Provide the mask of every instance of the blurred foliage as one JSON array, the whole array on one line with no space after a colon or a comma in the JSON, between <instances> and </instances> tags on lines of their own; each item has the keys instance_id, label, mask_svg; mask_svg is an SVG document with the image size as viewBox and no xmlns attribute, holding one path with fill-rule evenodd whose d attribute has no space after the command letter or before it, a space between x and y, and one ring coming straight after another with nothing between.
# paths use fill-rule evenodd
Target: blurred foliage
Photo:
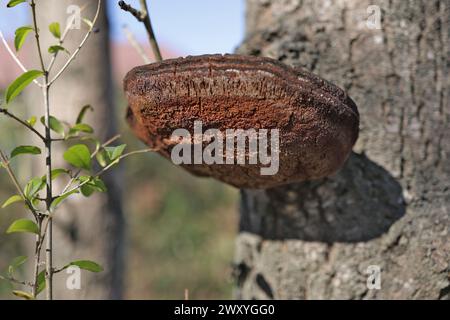
<instances>
[{"instance_id":1,"label":"blurred foliage","mask_svg":"<svg viewBox=\"0 0 450 320\"><path fill-rule=\"evenodd\" d=\"M125 298L130 299L183 299L185 289L189 290L190 299L232 299L231 265L234 248L234 241L237 230L237 190L211 179L199 178L195 177L156 154L145 154L128 158L121 164L125 167L124 210L128 225L127 260L125 280ZM25 215L19 204L0 211L0 271L4 270L13 258L26 253L20 242L18 237L5 235L4 231L13 219ZM19 142L25 131L0 115L0 146L8 151ZM145 147L130 132L124 120L126 102L118 96L118 116L120 124L119 133L123 134L123 142L128 144L127 150L137 150ZM0 170L0 202L14 192L4 170ZM25 156L26 161L18 162L15 167L19 176L28 176L32 168ZM12 298L9 292L9 284L0 280L0 298ZM13 108L18 111L22 108Z\"/></svg>"}]
</instances>

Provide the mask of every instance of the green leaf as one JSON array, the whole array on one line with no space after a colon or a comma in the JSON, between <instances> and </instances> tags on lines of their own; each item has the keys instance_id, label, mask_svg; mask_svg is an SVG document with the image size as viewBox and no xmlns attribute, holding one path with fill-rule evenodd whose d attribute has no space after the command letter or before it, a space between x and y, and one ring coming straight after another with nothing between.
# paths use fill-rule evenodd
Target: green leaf
<instances>
[{"instance_id":1,"label":"green leaf","mask_svg":"<svg viewBox=\"0 0 450 320\"><path fill-rule=\"evenodd\" d=\"M96 177L87 177L83 176L79 178L79 182L84 182L88 180L90 181L81 186L81 193L86 197L87 197L91 196L94 192L98 191L99 192L106 192L107 190L106 186L102 180L100 178Z\"/></svg>"},{"instance_id":2,"label":"green leaf","mask_svg":"<svg viewBox=\"0 0 450 320\"><path fill-rule=\"evenodd\" d=\"M33 300L35 299L33 295L29 293L23 291L17 290L12 291L12 293L16 296L22 298L26 300Z\"/></svg>"},{"instance_id":3,"label":"green leaf","mask_svg":"<svg viewBox=\"0 0 450 320\"><path fill-rule=\"evenodd\" d=\"M17 6L17 5L27 1L28 0L11 0L7 5L8 8L14 7Z\"/></svg>"},{"instance_id":4,"label":"green leaf","mask_svg":"<svg viewBox=\"0 0 450 320\"><path fill-rule=\"evenodd\" d=\"M49 24L49 29L51 33L52 33L55 38L60 39L61 37L60 24L56 22Z\"/></svg>"},{"instance_id":5,"label":"green leaf","mask_svg":"<svg viewBox=\"0 0 450 320\"><path fill-rule=\"evenodd\" d=\"M13 158L21 154L31 154L36 155L41 154L41 149L35 146L18 146L20 147L16 147L11 153L10 159L11 158Z\"/></svg>"},{"instance_id":6,"label":"green leaf","mask_svg":"<svg viewBox=\"0 0 450 320\"><path fill-rule=\"evenodd\" d=\"M39 229L37 225L32 221L28 219L20 219L15 221L14 221L7 230L6 233L8 234L21 232L25 232L37 234L39 233Z\"/></svg>"},{"instance_id":7,"label":"green leaf","mask_svg":"<svg viewBox=\"0 0 450 320\"><path fill-rule=\"evenodd\" d=\"M70 195L79 193L79 191L78 190L74 190L72 191L67 193L59 197L55 198L51 204L50 209L52 211L53 211L57 208L59 204L70 196Z\"/></svg>"},{"instance_id":8,"label":"green leaf","mask_svg":"<svg viewBox=\"0 0 450 320\"><path fill-rule=\"evenodd\" d=\"M91 169L91 156L89 150L87 146L83 144L79 144L71 147L65 152L63 156L66 161L75 167L82 169L89 170Z\"/></svg>"},{"instance_id":9,"label":"green leaf","mask_svg":"<svg viewBox=\"0 0 450 320\"><path fill-rule=\"evenodd\" d=\"M80 123L79 123L70 129L77 131L88 133L93 133L94 131L92 127L86 124Z\"/></svg>"},{"instance_id":10,"label":"green leaf","mask_svg":"<svg viewBox=\"0 0 450 320\"><path fill-rule=\"evenodd\" d=\"M37 118L36 116L32 116L31 118L27 120L27 123L32 127L36 124Z\"/></svg>"},{"instance_id":11,"label":"green leaf","mask_svg":"<svg viewBox=\"0 0 450 320\"><path fill-rule=\"evenodd\" d=\"M18 268L25 263L28 258L26 257L28 256L19 256L15 258L14 258L12 262L10 264L8 268L8 273L11 277L17 268Z\"/></svg>"},{"instance_id":12,"label":"green leaf","mask_svg":"<svg viewBox=\"0 0 450 320\"><path fill-rule=\"evenodd\" d=\"M103 167L105 167L108 163L108 156L105 150L102 150L98 152L97 151L96 158L99 164Z\"/></svg>"},{"instance_id":13,"label":"green leaf","mask_svg":"<svg viewBox=\"0 0 450 320\"><path fill-rule=\"evenodd\" d=\"M65 131L64 127L60 121L56 118L53 116L49 116L49 126L51 130L63 136L65 135ZM45 118L46 117L41 117L41 122L44 126L46 125Z\"/></svg>"},{"instance_id":14,"label":"green leaf","mask_svg":"<svg viewBox=\"0 0 450 320\"><path fill-rule=\"evenodd\" d=\"M45 187L46 183L47 182L43 179L39 177L38 177L31 179L27 184L24 189L24 193L25 195L28 199L32 199L35 195Z\"/></svg>"},{"instance_id":15,"label":"green leaf","mask_svg":"<svg viewBox=\"0 0 450 320\"><path fill-rule=\"evenodd\" d=\"M63 51L68 52L65 48L59 45L53 45L48 48L48 52L52 54L54 54L60 51Z\"/></svg>"},{"instance_id":16,"label":"green leaf","mask_svg":"<svg viewBox=\"0 0 450 320\"><path fill-rule=\"evenodd\" d=\"M45 276L47 271L43 270L38 274L37 279L37 288L36 295L38 295L45 289L46 285Z\"/></svg>"},{"instance_id":17,"label":"green leaf","mask_svg":"<svg viewBox=\"0 0 450 320\"><path fill-rule=\"evenodd\" d=\"M91 105L87 105L83 106L77 117L76 124L82 123L83 120L85 115L88 110L93 111L93 107L92 109Z\"/></svg>"},{"instance_id":18,"label":"green leaf","mask_svg":"<svg viewBox=\"0 0 450 320\"><path fill-rule=\"evenodd\" d=\"M33 30L33 28L29 26L19 27L15 32L15 37L14 42L16 51L19 51L23 45L25 41L28 34L29 33Z\"/></svg>"},{"instance_id":19,"label":"green leaf","mask_svg":"<svg viewBox=\"0 0 450 320\"><path fill-rule=\"evenodd\" d=\"M120 157L123 153L124 149L126 148L126 144L124 144L114 147L106 147L105 149L111 162L115 160Z\"/></svg>"},{"instance_id":20,"label":"green leaf","mask_svg":"<svg viewBox=\"0 0 450 320\"><path fill-rule=\"evenodd\" d=\"M10 84L6 91L6 103L8 104L19 94L34 80L39 77L43 75L43 72L38 70L32 70L27 72L26 72L20 76Z\"/></svg>"},{"instance_id":21,"label":"green leaf","mask_svg":"<svg viewBox=\"0 0 450 320\"><path fill-rule=\"evenodd\" d=\"M53 169L51 172L51 179L53 180L55 179L62 174L67 174L68 172L68 170L59 168L60 169Z\"/></svg>"},{"instance_id":22,"label":"green leaf","mask_svg":"<svg viewBox=\"0 0 450 320\"><path fill-rule=\"evenodd\" d=\"M79 261L74 261L65 266L65 268L66 268L70 266L77 266L81 269L97 273L103 271L103 267L98 264L95 262L87 260L77 260Z\"/></svg>"},{"instance_id":23,"label":"green leaf","mask_svg":"<svg viewBox=\"0 0 450 320\"><path fill-rule=\"evenodd\" d=\"M15 195L11 197L4 202L1 208L5 208L10 205L17 202L21 201L25 201L24 200L21 195Z\"/></svg>"},{"instance_id":24,"label":"green leaf","mask_svg":"<svg viewBox=\"0 0 450 320\"><path fill-rule=\"evenodd\" d=\"M57 168L59 169L53 169L51 172L51 180L55 180L56 178L62 174L68 174L68 170L64 169ZM44 183L47 181L46 175L45 175L41 178Z\"/></svg>"}]
</instances>

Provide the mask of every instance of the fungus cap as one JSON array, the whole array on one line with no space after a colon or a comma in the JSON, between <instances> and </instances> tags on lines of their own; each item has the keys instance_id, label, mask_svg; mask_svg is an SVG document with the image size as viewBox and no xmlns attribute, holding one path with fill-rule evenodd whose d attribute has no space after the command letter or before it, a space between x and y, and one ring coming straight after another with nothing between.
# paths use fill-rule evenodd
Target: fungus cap
<instances>
[{"instance_id":1,"label":"fungus cap","mask_svg":"<svg viewBox=\"0 0 450 320\"><path fill-rule=\"evenodd\" d=\"M244 164L181 164L184 168L197 175L212 177L240 188L267 188L289 183L322 178L333 174L343 165L357 139L359 128L359 115L355 104L342 89L301 68L292 68L272 59L259 57L236 55L205 55L167 60L134 68L124 78L124 87L129 105L127 119L135 135L169 160L175 144L171 136L176 129L185 128L194 137L194 121L201 121L203 130L218 129L225 135L226 130L269 130L277 129L279 133L279 168L275 175L261 175L261 168L269 165L260 163L250 164L251 151L249 147L244 151L246 160ZM226 151L224 147L222 156L225 163Z\"/></svg>"}]
</instances>

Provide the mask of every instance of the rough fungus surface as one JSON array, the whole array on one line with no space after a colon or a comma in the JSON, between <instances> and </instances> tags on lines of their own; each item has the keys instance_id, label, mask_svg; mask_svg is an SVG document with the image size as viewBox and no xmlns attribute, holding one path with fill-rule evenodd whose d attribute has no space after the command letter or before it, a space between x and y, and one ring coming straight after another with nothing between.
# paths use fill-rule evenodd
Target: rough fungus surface
<instances>
[{"instance_id":1,"label":"rough fungus surface","mask_svg":"<svg viewBox=\"0 0 450 320\"><path fill-rule=\"evenodd\" d=\"M341 167L347 158L358 136L359 117L356 105L344 91L334 85L303 69L289 67L273 59L238 55L205 55L168 60L134 68L125 76L124 87L129 105L127 119L135 134L143 141L169 159L174 145L170 138L174 130L181 128L189 130L193 134L194 120L202 120L203 130L218 129L225 133L225 129L279 129L279 169L276 175L260 175L260 164L229 165L223 164L182 164L184 168L197 175L212 177L239 188L268 188L289 183L316 179L331 175Z\"/></svg>"}]
</instances>

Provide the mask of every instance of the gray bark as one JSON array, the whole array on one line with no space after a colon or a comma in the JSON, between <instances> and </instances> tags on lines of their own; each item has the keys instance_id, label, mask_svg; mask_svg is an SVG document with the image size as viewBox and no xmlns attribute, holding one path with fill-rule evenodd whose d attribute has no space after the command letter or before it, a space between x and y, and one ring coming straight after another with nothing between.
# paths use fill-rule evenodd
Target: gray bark
<instances>
[{"instance_id":1,"label":"gray bark","mask_svg":"<svg viewBox=\"0 0 450 320\"><path fill-rule=\"evenodd\" d=\"M240 234L237 241L236 272L239 298L314 299L448 299L450 294L450 244L449 237L450 219L449 164L450 142L450 0L376 0L342 0L338 1L314 0L247 0L247 38L237 52L271 57L295 66L301 65L346 89L358 106L361 118L360 138L344 168L334 176L318 181L296 184L265 190L242 190ZM368 289L366 270L371 264L381 267L381 290ZM371 29L366 24L369 4L381 7L381 29Z\"/></svg>"},{"instance_id":2,"label":"gray bark","mask_svg":"<svg viewBox=\"0 0 450 320\"><path fill-rule=\"evenodd\" d=\"M94 195L90 198L84 198L80 195L69 201L58 210L54 220L54 260L57 268L72 260L87 259L100 263L105 269L102 273L94 274L82 270L81 290L67 290L66 281L69 275L64 272L56 275L54 280L55 286L54 298L59 299L122 299L124 268L124 232L125 224L122 210L121 187L121 170L113 169L112 173L102 177L108 188L108 193ZM114 112L114 92L112 88L111 68L106 1L103 1L103 7L97 25L99 31L93 34L76 59L51 89L51 113L59 119L73 124L81 108L88 103L93 106L95 112L88 112L84 122L93 126L98 137L104 141L110 138L117 133ZM98 1L66 0L43 0L37 2L38 20L41 31L41 36L44 43L43 50L57 42L50 33L47 26L52 22L60 22L62 32L69 16L67 9L69 5L77 5L82 8L81 16L93 20ZM87 31L86 25L81 21L81 29L71 30L64 45L72 53L79 44ZM62 154L65 149L63 144L55 148L53 156L54 168L66 167ZM67 53L61 52L53 71L54 76L68 58ZM34 106L33 111L39 110L40 102L36 100L40 93L34 92L28 97ZM61 185L56 185L57 190L61 190ZM43 171L40 166L38 172Z\"/></svg>"}]
</instances>

